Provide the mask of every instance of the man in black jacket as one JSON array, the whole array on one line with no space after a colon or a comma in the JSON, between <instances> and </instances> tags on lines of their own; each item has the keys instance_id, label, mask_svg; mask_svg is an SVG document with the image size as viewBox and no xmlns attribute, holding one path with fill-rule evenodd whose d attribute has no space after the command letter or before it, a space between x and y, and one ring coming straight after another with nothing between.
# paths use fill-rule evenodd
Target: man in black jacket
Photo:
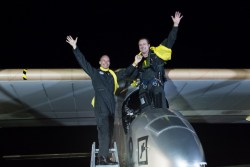
<instances>
[{"instance_id":1,"label":"man in black jacket","mask_svg":"<svg viewBox=\"0 0 250 167\"><path fill-rule=\"evenodd\" d=\"M165 72L164 66L166 62L171 59L172 48L175 42L177 36L178 26L182 17L183 17L179 11L175 12L175 16L171 16L173 22L173 26L167 38L157 47L150 47L149 40L145 38L141 38L138 43L140 52L138 55L140 55L143 57L141 62L137 65L139 66L133 75L140 79L139 92L139 96L142 108L147 106L151 106L155 108L168 108L168 104L167 100L165 96L164 88Z\"/></svg>"},{"instance_id":2,"label":"man in black jacket","mask_svg":"<svg viewBox=\"0 0 250 167\"><path fill-rule=\"evenodd\" d=\"M124 79L133 73L136 68L137 64L141 61L141 57L136 55L133 64L128 67L123 71L123 70L119 72L115 72L109 69L110 64L110 60L108 55L102 55L99 62L100 66L100 69L95 68L87 61L85 57L82 53L77 46L77 39L79 38L74 39L70 36L67 36L66 41L68 43L73 47L73 52L78 62L85 72L90 76L92 80L92 84L95 92L95 96L92 102L92 106L93 104L97 123L98 137L99 150L98 159L98 164L103 165L110 165L116 163L109 159L109 148L113 132L114 123L115 105L116 105L115 98L115 94L114 96L116 90L119 86L117 81Z\"/></svg>"}]
</instances>

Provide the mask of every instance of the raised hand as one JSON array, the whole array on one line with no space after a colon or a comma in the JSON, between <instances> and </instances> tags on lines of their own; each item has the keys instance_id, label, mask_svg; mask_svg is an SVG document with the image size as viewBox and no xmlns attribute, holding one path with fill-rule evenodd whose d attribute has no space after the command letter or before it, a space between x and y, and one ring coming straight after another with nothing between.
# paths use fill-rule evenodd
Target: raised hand
<instances>
[{"instance_id":1,"label":"raised hand","mask_svg":"<svg viewBox=\"0 0 250 167\"><path fill-rule=\"evenodd\" d=\"M175 14L175 16L171 16L172 19L175 27L178 27L179 24L183 16L184 15L180 15L182 14L178 11L176 11Z\"/></svg>"},{"instance_id":2,"label":"raised hand","mask_svg":"<svg viewBox=\"0 0 250 167\"><path fill-rule=\"evenodd\" d=\"M72 35L71 37L70 35L66 37L66 42L70 44L73 48L74 49L76 49L77 44L76 46L78 37L76 37L75 41L72 37Z\"/></svg>"}]
</instances>

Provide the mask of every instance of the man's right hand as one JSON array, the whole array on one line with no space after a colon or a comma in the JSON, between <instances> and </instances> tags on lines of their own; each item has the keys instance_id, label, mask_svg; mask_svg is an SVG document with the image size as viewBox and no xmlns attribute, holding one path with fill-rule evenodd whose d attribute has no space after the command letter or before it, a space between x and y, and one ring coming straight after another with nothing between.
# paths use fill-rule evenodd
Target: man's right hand
<instances>
[{"instance_id":1,"label":"man's right hand","mask_svg":"<svg viewBox=\"0 0 250 167\"><path fill-rule=\"evenodd\" d=\"M139 65L138 64L142 59L142 55L139 55L139 54L135 56L135 59L133 65L135 66Z\"/></svg>"},{"instance_id":2,"label":"man's right hand","mask_svg":"<svg viewBox=\"0 0 250 167\"><path fill-rule=\"evenodd\" d=\"M77 36L75 40L71 37L73 36L68 35L70 36L67 36L66 41L68 43L74 48L72 49L76 49L77 45L76 45L78 37Z\"/></svg>"}]
</instances>

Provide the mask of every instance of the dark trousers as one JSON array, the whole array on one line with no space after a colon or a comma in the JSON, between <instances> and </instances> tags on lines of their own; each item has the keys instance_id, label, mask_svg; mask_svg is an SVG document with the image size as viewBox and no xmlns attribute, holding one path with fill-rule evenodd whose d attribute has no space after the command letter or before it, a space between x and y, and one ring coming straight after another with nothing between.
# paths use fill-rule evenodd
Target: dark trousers
<instances>
[{"instance_id":1,"label":"dark trousers","mask_svg":"<svg viewBox=\"0 0 250 167\"><path fill-rule=\"evenodd\" d=\"M139 97L141 102L142 108L145 106L149 106L149 105L155 108L167 108L169 107L168 102L165 96L164 87L162 86L155 86L150 83L146 85L140 85L139 90Z\"/></svg>"},{"instance_id":2,"label":"dark trousers","mask_svg":"<svg viewBox=\"0 0 250 167\"><path fill-rule=\"evenodd\" d=\"M107 157L109 156L109 149L111 145L113 133L114 125L114 117L113 115L105 114L96 114L98 115L96 119L97 119L97 127L98 135L99 151L98 156L102 156Z\"/></svg>"}]
</instances>

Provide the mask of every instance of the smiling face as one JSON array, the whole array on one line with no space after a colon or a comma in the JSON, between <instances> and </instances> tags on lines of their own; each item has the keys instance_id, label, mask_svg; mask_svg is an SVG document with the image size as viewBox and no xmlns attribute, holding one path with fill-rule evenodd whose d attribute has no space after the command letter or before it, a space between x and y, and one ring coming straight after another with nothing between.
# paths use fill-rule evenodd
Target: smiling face
<instances>
[{"instance_id":1,"label":"smiling face","mask_svg":"<svg viewBox=\"0 0 250 167\"><path fill-rule=\"evenodd\" d=\"M143 38L141 39L140 39L138 43L139 49L142 54L144 57L147 56L149 51L150 45L147 39Z\"/></svg>"},{"instance_id":2,"label":"smiling face","mask_svg":"<svg viewBox=\"0 0 250 167\"><path fill-rule=\"evenodd\" d=\"M102 68L107 69L109 68L110 64L110 60L108 56L109 55L103 55L100 59L99 63Z\"/></svg>"}]
</instances>

